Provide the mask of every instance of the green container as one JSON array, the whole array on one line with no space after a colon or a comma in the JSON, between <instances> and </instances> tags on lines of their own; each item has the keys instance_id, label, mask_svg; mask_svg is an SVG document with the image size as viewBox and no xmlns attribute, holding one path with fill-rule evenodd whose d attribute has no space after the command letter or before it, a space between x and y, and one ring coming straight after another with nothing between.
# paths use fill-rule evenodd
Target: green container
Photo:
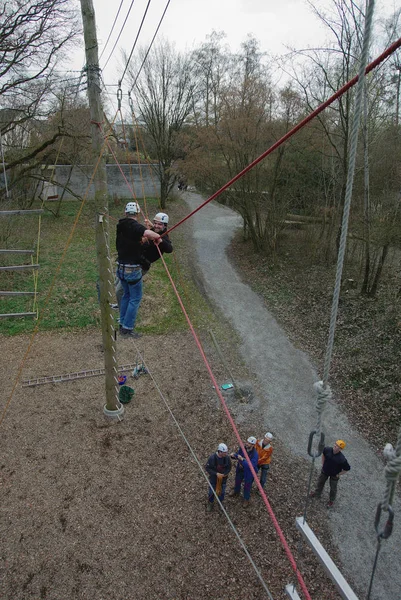
<instances>
[{"instance_id":1,"label":"green container","mask_svg":"<svg viewBox=\"0 0 401 600\"><path fill-rule=\"evenodd\" d=\"M120 403L124 404L128 404L131 400L134 395L135 391L134 389L128 386L124 385L120 387L119 394L119 399Z\"/></svg>"}]
</instances>

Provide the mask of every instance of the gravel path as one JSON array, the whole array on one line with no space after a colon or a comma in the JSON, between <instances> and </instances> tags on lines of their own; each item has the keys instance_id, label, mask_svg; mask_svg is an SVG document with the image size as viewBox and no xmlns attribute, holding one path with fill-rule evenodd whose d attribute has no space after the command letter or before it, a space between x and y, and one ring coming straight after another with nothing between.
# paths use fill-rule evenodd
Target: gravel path
<instances>
[{"instance_id":1,"label":"gravel path","mask_svg":"<svg viewBox=\"0 0 401 600\"><path fill-rule=\"evenodd\" d=\"M292 453L299 457L305 457L308 437L316 422L315 397L312 385L319 378L307 356L293 346L268 310L265 304L247 285L243 284L227 258L226 250L237 228L242 226L240 217L228 208L211 203L192 217L196 253L205 291L230 322L240 337L242 358L255 375L265 394L260 400L264 420L259 430L270 429ZM325 413L324 424L327 445L331 445L337 438L347 440L346 456L351 465L351 472L342 478L335 508L327 514L330 529L341 559L343 574L356 589L364 591L361 596L366 597L376 548L374 521L377 504L383 496L385 485L383 463L363 438L352 427L333 399ZM400 552L401 544L401 505L398 497L394 507L396 512L394 531L390 539L383 542L371 600L399 600L401 596ZM196 193L187 193L185 198L192 211L204 200ZM300 485L305 487L308 476L308 465L305 461L305 472L300 474ZM321 502L321 510L326 511L325 503Z\"/></svg>"}]
</instances>

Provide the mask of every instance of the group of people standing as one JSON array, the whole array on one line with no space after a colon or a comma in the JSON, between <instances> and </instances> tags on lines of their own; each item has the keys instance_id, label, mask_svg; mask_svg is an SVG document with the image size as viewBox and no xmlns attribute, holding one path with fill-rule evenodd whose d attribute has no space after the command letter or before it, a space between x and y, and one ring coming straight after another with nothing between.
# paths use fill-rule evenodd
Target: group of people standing
<instances>
[{"instance_id":1,"label":"group of people standing","mask_svg":"<svg viewBox=\"0 0 401 600\"><path fill-rule=\"evenodd\" d=\"M260 484L264 490L270 468L273 449L272 445L273 435L268 431L261 440L251 436L244 442L245 454L241 447L234 453L229 454L227 445L223 443L219 444L216 452L211 455L206 464L206 470L209 475L209 490L207 504L207 512L211 512L214 507L215 497L217 496L220 502L224 502L227 480L232 468L232 461L236 461L235 480L234 486L229 495L234 498L241 496L241 489L243 485L243 507L248 508L250 503L251 491L254 478L250 464L255 472L260 474ZM321 497L326 480L330 480L330 493L327 507L332 509L337 493L338 481L341 475L349 471L350 466L342 451L347 444L342 440L337 440L333 447L325 447L322 454L322 469L317 484L316 490L310 493L310 497Z\"/></svg>"},{"instance_id":2,"label":"group of people standing","mask_svg":"<svg viewBox=\"0 0 401 600\"><path fill-rule=\"evenodd\" d=\"M140 212L140 208L137 202L129 202L125 208L125 216L118 221L116 236L116 246L118 255L117 264L116 296L120 312L119 324L119 331L122 337L139 338L140 334L135 331L136 320L143 293L143 275L148 272L152 264L164 253L170 253L174 250L172 244L166 232L169 220L168 214L161 212L157 213L152 222L145 218L145 226L138 222L137 218Z\"/></svg>"},{"instance_id":3,"label":"group of people standing","mask_svg":"<svg viewBox=\"0 0 401 600\"><path fill-rule=\"evenodd\" d=\"M265 487L270 466L273 449L272 445L273 435L268 431L264 437L258 440L255 436L250 436L244 443L246 455L240 446L236 452L229 454L228 449L225 443L220 443L216 452L209 457L205 468L209 475L209 491L207 507L207 511L210 512L214 508L215 492L221 502L224 502L227 479L232 467L232 461L236 461L235 484L230 496L239 498L242 486L243 484L243 507L247 508L249 505L254 476L250 467L251 464L255 472L261 471L260 482L263 488Z\"/></svg>"}]
</instances>

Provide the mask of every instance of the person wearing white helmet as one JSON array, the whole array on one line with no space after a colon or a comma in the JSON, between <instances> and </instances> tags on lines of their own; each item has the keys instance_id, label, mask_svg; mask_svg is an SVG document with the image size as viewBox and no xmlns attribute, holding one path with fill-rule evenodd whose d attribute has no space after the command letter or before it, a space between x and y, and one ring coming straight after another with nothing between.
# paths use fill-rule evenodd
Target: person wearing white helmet
<instances>
[{"instance_id":1,"label":"person wearing white helmet","mask_svg":"<svg viewBox=\"0 0 401 600\"><path fill-rule=\"evenodd\" d=\"M256 448L258 455L258 466L261 474L260 477L260 482L263 489L266 483L267 479L268 472L270 468L271 459L273 451L273 448L271 443L273 439L273 433L267 432L261 440L257 440Z\"/></svg>"},{"instance_id":2,"label":"person wearing white helmet","mask_svg":"<svg viewBox=\"0 0 401 600\"><path fill-rule=\"evenodd\" d=\"M222 504L223 500L224 501L227 478L232 466L231 460L228 454L228 449L226 443L220 443L218 446L217 451L209 457L205 468L209 475L209 491L207 505L207 512L213 511L215 496L214 491Z\"/></svg>"},{"instance_id":3,"label":"person wearing white helmet","mask_svg":"<svg viewBox=\"0 0 401 600\"><path fill-rule=\"evenodd\" d=\"M134 331L137 314L142 297L142 269L141 265L142 241L143 236L148 240L152 240L154 244L160 243L161 239L160 234L146 227L138 222L136 218L140 211L139 205L135 202L128 202L125 208L125 217L119 220L117 226L116 245L118 256L118 261L117 276L124 292L120 304L120 334L125 337L132 337L137 338L141 335Z\"/></svg>"},{"instance_id":4,"label":"person wearing white helmet","mask_svg":"<svg viewBox=\"0 0 401 600\"><path fill-rule=\"evenodd\" d=\"M244 453L241 446L236 453L231 454L231 458L238 461L236 469L235 485L233 490L230 494L231 497L239 497L242 483L244 484L243 489L243 507L248 509L250 498L252 485L254 478L249 466L251 463L256 473L258 470L258 454L256 448L255 448L257 441L256 437L250 435L244 445L248 458Z\"/></svg>"},{"instance_id":5,"label":"person wearing white helmet","mask_svg":"<svg viewBox=\"0 0 401 600\"><path fill-rule=\"evenodd\" d=\"M169 218L166 213L159 212L155 216L153 222L145 218L145 225L149 230L153 231L162 236L158 249L152 240L147 240L142 244L140 260L140 264L142 268L142 273L144 277L147 274L152 264L153 263L160 258L159 247L161 253L173 253L173 247L168 235L165 233L167 229ZM121 311L121 302L124 291L120 281L117 277L115 290L118 307Z\"/></svg>"},{"instance_id":6,"label":"person wearing white helmet","mask_svg":"<svg viewBox=\"0 0 401 600\"><path fill-rule=\"evenodd\" d=\"M142 265L144 273L147 273L150 268L151 264L158 260L160 257L159 248L161 253L173 253L173 246L167 234L166 233L169 221L169 218L167 214L163 212L158 212L155 216L152 223L149 219L145 219L145 223L147 227L162 236L162 239L157 248L152 241L147 241L143 244L142 251Z\"/></svg>"}]
</instances>

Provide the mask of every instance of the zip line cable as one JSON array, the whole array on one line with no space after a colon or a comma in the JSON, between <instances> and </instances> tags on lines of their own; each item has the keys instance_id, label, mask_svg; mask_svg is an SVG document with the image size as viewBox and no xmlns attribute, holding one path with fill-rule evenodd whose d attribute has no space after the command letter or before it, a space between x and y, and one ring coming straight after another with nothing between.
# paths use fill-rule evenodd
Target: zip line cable
<instances>
[{"instance_id":1,"label":"zip line cable","mask_svg":"<svg viewBox=\"0 0 401 600\"><path fill-rule=\"evenodd\" d=\"M118 42L125 27L127 20L129 16L135 0L132 0L128 11L118 36L116 40L108 58L102 69L103 70L105 69L113 53Z\"/></svg>"},{"instance_id":2,"label":"zip line cable","mask_svg":"<svg viewBox=\"0 0 401 600\"><path fill-rule=\"evenodd\" d=\"M149 6L150 6L151 0L148 0L146 8L139 28L133 45L129 56L127 60L125 68L121 78L119 82L119 84L121 84L123 80L129 65L131 59L139 37L144 21L146 17Z\"/></svg>"},{"instance_id":3,"label":"zip line cable","mask_svg":"<svg viewBox=\"0 0 401 600\"><path fill-rule=\"evenodd\" d=\"M171 0L168 0L163 13L160 20L154 35L149 46L141 65L135 79L133 84L131 87L130 91L132 91L135 86L139 76L145 63L153 44L165 15Z\"/></svg>"},{"instance_id":4,"label":"zip line cable","mask_svg":"<svg viewBox=\"0 0 401 600\"><path fill-rule=\"evenodd\" d=\"M334 102L338 98L351 88L358 80L358 74L342 87L334 94L277 141L269 148L251 163L207 199L194 210L167 231L169 233L192 216L206 205L217 197L231 185L238 180L265 158L290 138L314 118ZM365 74L370 72L393 53L401 46L401 38L400 38L390 46L372 62L366 67Z\"/></svg>"},{"instance_id":5,"label":"zip line cable","mask_svg":"<svg viewBox=\"0 0 401 600\"><path fill-rule=\"evenodd\" d=\"M245 543L241 537L238 531L220 500L216 492L211 486L208 475L206 473L190 443L167 401L162 391L147 364L136 343L134 343L137 353L151 378L152 382L164 404L180 434L188 448L202 475L209 487L213 492L214 496L218 503L228 522L244 551L249 561L261 583L267 594L270 600L274 600L272 595L269 589L253 559Z\"/></svg>"},{"instance_id":6,"label":"zip line cable","mask_svg":"<svg viewBox=\"0 0 401 600\"><path fill-rule=\"evenodd\" d=\"M114 29L116 23L121 9L124 2L124 0L121 0L120 3L117 13L110 31L109 35L105 44L99 57L99 61L100 61L107 46Z\"/></svg>"}]
</instances>

